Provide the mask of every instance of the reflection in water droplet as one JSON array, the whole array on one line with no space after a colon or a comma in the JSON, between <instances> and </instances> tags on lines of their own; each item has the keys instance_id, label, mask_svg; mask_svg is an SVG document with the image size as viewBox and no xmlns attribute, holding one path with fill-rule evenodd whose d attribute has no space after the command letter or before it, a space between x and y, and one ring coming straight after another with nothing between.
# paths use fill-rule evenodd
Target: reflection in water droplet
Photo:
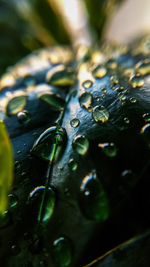
<instances>
[{"instance_id":1,"label":"reflection in water droplet","mask_svg":"<svg viewBox=\"0 0 150 267\"><path fill-rule=\"evenodd\" d=\"M64 87L65 86L69 86L73 85L75 80L75 76L73 70L69 68L65 68L65 66L61 65L60 66L56 66L56 67L52 69L47 73L46 80L49 84L51 84L55 86L60 86Z\"/></svg>"},{"instance_id":2,"label":"reflection in water droplet","mask_svg":"<svg viewBox=\"0 0 150 267\"><path fill-rule=\"evenodd\" d=\"M37 187L30 193L29 198L30 202L32 206L33 210L32 212L33 216L35 216L38 221L45 223L47 223L51 217L53 213L55 204L55 193L53 189L50 187L40 186L38 187ZM40 207L43 197L44 196L44 203L42 206L43 208L41 213L40 211Z\"/></svg>"},{"instance_id":3,"label":"reflection in water droplet","mask_svg":"<svg viewBox=\"0 0 150 267\"><path fill-rule=\"evenodd\" d=\"M52 249L52 253L53 259L56 265L57 266L62 267L66 267L70 265L72 260L72 247L68 238L64 237L60 237L54 241Z\"/></svg>"},{"instance_id":4,"label":"reflection in water droplet","mask_svg":"<svg viewBox=\"0 0 150 267\"><path fill-rule=\"evenodd\" d=\"M10 194L8 195L9 201L9 205L11 208L15 207L18 203L18 199L16 195L12 194Z\"/></svg>"},{"instance_id":5,"label":"reflection in water droplet","mask_svg":"<svg viewBox=\"0 0 150 267\"><path fill-rule=\"evenodd\" d=\"M144 119L146 123L150 122L150 114L149 113L145 113L145 115L144 113L142 117L144 118Z\"/></svg>"},{"instance_id":6,"label":"reflection in water droplet","mask_svg":"<svg viewBox=\"0 0 150 267\"><path fill-rule=\"evenodd\" d=\"M87 93L83 93L79 98L79 100L80 106L85 108L86 109L87 109L91 106L92 102L92 94L85 92Z\"/></svg>"},{"instance_id":7,"label":"reflection in water droplet","mask_svg":"<svg viewBox=\"0 0 150 267\"><path fill-rule=\"evenodd\" d=\"M143 60L141 61L135 66L136 72L142 75L145 75L150 74L150 60L149 59L145 59L143 62Z\"/></svg>"},{"instance_id":8,"label":"reflection in water droplet","mask_svg":"<svg viewBox=\"0 0 150 267\"><path fill-rule=\"evenodd\" d=\"M70 170L75 171L76 171L78 166L77 162L73 159L71 158L69 161L68 165L69 165Z\"/></svg>"},{"instance_id":9,"label":"reflection in water droplet","mask_svg":"<svg viewBox=\"0 0 150 267\"><path fill-rule=\"evenodd\" d=\"M102 78L106 75L107 71L105 67L103 66L97 66L93 71L92 73L95 78Z\"/></svg>"},{"instance_id":10,"label":"reflection in water droplet","mask_svg":"<svg viewBox=\"0 0 150 267\"><path fill-rule=\"evenodd\" d=\"M140 87L142 87L144 85L144 81L142 77L133 75L129 80L130 83L133 88Z\"/></svg>"},{"instance_id":11,"label":"reflection in water droplet","mask_svg":"<svg viewBox=\"0 0 150 267\"><path fill-rule=\"evenodd\" d=\"M85 136L81 135L79 135L75 137L72 142L72 146L74 150L74 151L83 156L88 152L89 145L89 141L88 140Z\"/></svg>"},{"instance_id":12,"label":"reflection in water droplet","mask_svg":"<svg viewBox=\"0 0 150 267\"><path fill-rule=\"evenodd\" d=\"M82 181L80 188L80 199L79 197L80 202L80 206L83 213L86 217L92 220L97 221L104 221L108 218L109 214L109 212L108 201L103 188L97 176L95 171L91 171L87 176L86 175Z\"/></svg>"},{"instance_id":13,"label":"reflection in water droplet","mask_svg":"<svg viewBox=\"0 0 150 267\"><path fill-rule=\"evenodd\" d=\"M22 94L23 95L20 95L13 97L9 99L6 107L6 112L8 116L14 115L15 114L22 110L25 106L27 101L27 96Z\"/></svg>"},{"instance_id":14,"label":"reflection in water droplet","mask_svg":"<svg viewBox=\"0 0 150 267\"><path fill-rule=\"evenodd\" d=\"M43 93L38 96L38 98L46 102L50 105L55 109L58 110L62 110L64 108L65 102L65 101L60 95L49 92L45 93Z\"/></svg>"},{"instance_id":15,"label":"reflection in water droplet","mask_svg":"<svg viewBox=\"0 0 150 267\"><path fill-rule=\"evenodd\" d=\"M89 89L93 84L93 81L88 79L89 80L85 80L82 84L82 85L85 89Z\"/></svg>"},{"instance_id":16,"label":"reflection in water droplet","mask_svg":"<svg viewBox=\"0 0 150 267\"><path fill-rule=\"evenodd\" d=\"M128 100L132 103L136 103L136 98L132 97Z\"/></svg>"},{"instance_id":17,"label":"reflection in water droplet","mask_svg":"<svg viewBox=\"0 0 150 267\"><path fill-rule=\"evenodd\" d=\"M79 126L80 122L79 119L75 118L70 121L70 125L74 128L77 128L75 127Z\"/></svg>"},{"instance_id":18,"label":"reflection in water droplet","mask_svg":"<svg viewBox=\"0 0 150 267\"><path fill-rule=\"evenodd\" d=\"M49 128L41 134L34 144L32 149L31 152L35 155L43 159L44 160L51 160L51 159L53 155L53 148L57 143L57 147L55 155L55 160L57 160L58 156L59 156L61 151L64 147L66 142L67 137L66 132L64 128L59 128L58 130L56 126L54 126Z\"/></svg>"},{"instance_id":19,"label":"reflection in water droplet","mask_svg":"<svg viewBox=\"0 0 150 267\"><path fill-rule=\"evenodd\" d=\"M109 117L109 114L107 110L102 106L97 106L93 108L92 114L93 118L95 121L96 122L104 123L104 122L108 121Z\"/></svg>"},{"instance_id":20,"label":"reflection in water droplet","mask_svg":"<svg viewBox=\"0 0 150 267\"><path fill-rule=\"evenodd\" d=\"M114 143L101 143L97 145L99 146L97 147L100 147L105 154L106 156L111 157L115 157L117 154L117 149Z\"/></svg>"},{"instance_id":21,"label":"reflection in water droplet","mask_svg":"<svg viewBox=\"0 0 150 267\"><path fill-rule=\"evenodd\" d=\"M22 110L24 111L20 111L17 115L18 121L20 124L28 124L31 118L30 113L26 110Z\"/></svg>"}]
</instances>

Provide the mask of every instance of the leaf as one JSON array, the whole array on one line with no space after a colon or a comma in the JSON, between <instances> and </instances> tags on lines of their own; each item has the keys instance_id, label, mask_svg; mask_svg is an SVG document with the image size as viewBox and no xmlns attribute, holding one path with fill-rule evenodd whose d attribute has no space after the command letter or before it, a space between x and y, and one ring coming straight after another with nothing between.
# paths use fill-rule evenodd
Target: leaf
<instances>
[{"instance_id":1,"label":"leaf","mask_svg":"<svg viewBox=\"0 0 150 267\"><path fill-rule=\"evenodd\" d=\"M0 215L3 216L8 207L8 195L10 192L12 188L13 176L13 169L14 165L13 158L13 153L12 148L7 131L3 122L1 120L0 122Z\"/></svg>"}]
</instances>

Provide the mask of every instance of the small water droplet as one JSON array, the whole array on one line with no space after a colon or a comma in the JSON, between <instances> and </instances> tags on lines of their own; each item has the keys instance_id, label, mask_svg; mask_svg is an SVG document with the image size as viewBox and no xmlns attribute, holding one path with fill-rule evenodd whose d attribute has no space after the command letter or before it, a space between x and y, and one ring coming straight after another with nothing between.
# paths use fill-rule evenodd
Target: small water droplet
<instances>
[{"instance_id":1,"label":"small water droplet","mask_svg":"<svg viewBox=\"0 0 150 267\"><path fill-rule=\"evenodd\" d=\"M115 157L117 154L117 149L114 143L101 143L97 145L99 146L97 147L100 147L105 154L106 156L111 157Z\"/></svg>"},{"instance_id":2,"label":"small water droplet","mask_svg":"<svg viewBox=\"0 0 150 267\"><path fill-rule=\"evenodd\" d=\"M63 65L59 65L61 66L57 66L49 71L46 76L46 81L50 84L54 85L55 86L63 86L61 87L68 86L72 86L74 84L75 78L74 71L70 68L65 68L65 66Z\"/></svg>"},{"instance_id":3,"label":"small water droplet","mask_svg":"<svg viewBox=\"0 0 150 267\"><path fill-rule=\"evenodd\" d=\"M29 112L30 111L24 110L22 111L20 111L17 115L18 121L20 124L24 124L24 125L28 124L31 118L31 116Z\"/></svg>"},{"instance_id":4,"label":"small water droplet","mask_svg":"<svg viewBox=\"0 0 150 267\"><path fill-rule=\"evenodd\" d=\"M76 171L78 166L77 162L73 159L71 158L69 161L68 165L69 165L70 170L75 171Z\"/></svg>"},{"instance_id":5,"label":"small water droplet","mask_svg":"<svg viewBox=\"0 0 150 267\"><path fill-rule=\"evenodd\" d=\"M97 106L93 108L92 114L93 118L95 121L96 122L104 123L104 122L108 121L109 117L109 114L107 110L102 106Z\"/></svg>"},{"instance_id":6,"label":"small water droplet","mask_svg":"<svg viewBox=\"0 0 150 267\"><path fill-rule=\"evenodd\" d=\"M117 83L118 85L119 81L117 77L117 75L113 75L113 77L112 75L110 79L112 83L116 85Z\"/></svg>"},{"instance_id":7,"label":"small water droplet","mask_svg":"<svg viewBox=\"0 0 150 267\"><path fill-rule=\"evenodd\" d=\"M71 243L69 239L65 237L60 237L54 241L52 249L52 253L53 259L56 265L56 266L65 267L69 266L71 264L72 258L72 248Z\"/></svg>"},{"instance_id":8,"label":"small water droplet","mask_svg":"<svg viewBox=\"0 0 150 267\"><path fill-rule=\"evenodd\" d=\"M65 101L60 95L49 92L45 93L43 93L38 96L38 98L46 102L50 105L55 109L57 110L61 110L63 109L65 105Z\"/></svg>"},{"instance_id":9,"label":"small water droplet","mask_svg":"<svg viewBox=\"0 0 150 267\"><path fill-rule=\"evenodd\" d=\"M109 69L116 69L117 67L117 61L114 59L112 58L108 60L106 64Z\"/></svg>"},{"instance_id":10,"label":"small water droplet","mask_svg":"<svg viewBox=\"0 0 150 267\"><path fill-rule=\"evenodd\" d=\"M70 125L74 128L78 127L80 123L79 119L75 118L70 121Z\"/></svg>"},{"instance_id":11,"label":"small water droplet","mask_svg":"<svg viewBox=\"0 0 150 267\"><path fill-rule=\"evenodd\" d=\"M146 123L150 122L150 114L149 113L145 113L145 115L144 113L142 117L144 118L144 119Z\"/></svg>"},{"instance_id":12,"label":"small water droplet","mask_svg":"<svg viewBox=\"0 0 150 267\"><path fill-rule=\"evenodd\" d=\"M72 146L74 150L74 151L83 156L88 152L89 145L89 141L88 140L85 136L81 135L79 135L75 137L72 142Z\"/></svg>"},{"instance_id":13,"label":"small water droplet","mask_svg":"<svg viewBox=\"0 0 150 267\"><path fill-rule=\"evenodd\" d=\"M106 94L107 92L106 88L102 88L101 90L103 94Z\"/></svg>"},{"instance_id":14,"label":"small water droplet","mask_svg":"<svg viewBox=\"0 0 150 267\"><path fill-rule=\"evenodd\" d=\"M92 73L95 78L102 78L106 75L107 71L105 67L103 66L97 66L93 71Z\"/></svg>"},{"instance_id":15,"label":"small water droplet","mask_svg":"<svg viewBox=\"0 0 150 267\"><path fill-rule=\"evenodd\" d=\"M11 253L14 255L18 255L19 254L21 250L20 250L19 246L18 246L14 244L14 245L11 246Z\"/></svg>"},{"instance_id":16,"label":"small water droplet","mask_svg":"<svg viewBox=\"0 0 150 267\"><path fill-rule=\"evenodd\" d=\"M91 106L92 102L92 100L93 98L91 93L86 92L82 94L79 98L79 100L80 106L85 108L86 109L87 109Z\"/></svg>"},{"instance_id":17,"label":"small water droplet","mask_svg":"<svg viewBox=\"0 0 150 267\"><path fill-rule=\"evenodd\" d=\"M55 204L55 193L53 189L50 187L40 186L38 187L37 187L30 193L29 198L31 204L33 209L33 213L32 211L33 216L35 216L38 221L45 223L47 223L51 217L53 213ZM42 212L38 211L40 210L40 206L43 198L44 195L44 203Z\"/></svg>"},{"instance_id":18,"label":"small water droplet","mask_svg":"<svg viewBox=\"0 0 150 267\"><path fill-rule=\"evenodd\" d=\"M142 77L134 75L129 79L129 82L133 88L140 87L142 87L144 85L144 81Z\"/></svg>"},{"instance_id":19,"label":"small water droplet","mask_svg":"<svg viewBox=\"0 0 150 267\"><path fill-rule=\"evenodd\" d=\"M132 103L136 103L136 98L134 97L132 97L128 100Z\"/></svg>"},{"instance_id":20,"label":"small water droplet","mask_svg":"<svg viewBox=\"0 0 150 267\"><path fill-rule=\"evenodd\" d=\"M18 203L18 199L16 195L12 194L10 194L8 195L9 201L9 205L11 208L15 207Z\"/></svg>"},{"instance_id":21,"label":"small water droplet","mask_svg":"<svg viewBox=\"0 0 150 267\"><path fill-rule=\"evenodd\" d=\"M84 215L88 218L95 221L104 221L108 218L109 214L108 201L105 194L104 190L97 176L95 171L91 171L87 176L86 175L82 181L80 188L80 196L79 201L80 199L80 203L81 211L82 209Z\"/></svg>"},{"instance_id":22,"label":"small water droplet","mask_svg":"<svg viewBox=\"0 0 150 267\"><path fill-rule=\"evenodd\" d=\"M89 80L85 80L82 84L82 86L86 89L90 89L88 88L92 87L93 83L93 81L88 79Z\"/></svg>"},{"instance_id":23,"label":"small water droplet","mask_svg":"<svg viewBox=\"0 0 150 267\"><path fill-rule=\"evenodd\" d=\"M143 60L138 63L135 67L136 72L140 74L141 75L145 75L150 74L150 60L149 59L145 59L143 62Z\"/></svg>"},{"instance_id":24,"label":"small water droplet","mask_svg":"<svg viewBox=\"0 0 150 267\"><path fill-rule=\"evenodd\" d=\"M124 121L127 125L128 124L130 123L130 120L126 117L125 116Z\"/></svg>"},{"instance_id":25,"label":"small water droplet","mask_svg":"<svg viewBox=\"0 0 150 267\"><path fill-rule=\"evenodd\" d=\"M55 156L55 160L57 160L57 159L60 154L60 153L66 142L67 137L66 132L64 128L59 128L58 130L56 126L54 126L49 128L41 134L34 144L32 149L31 152L35 155L43 159L44 160L50 160L53 154L53 146L57 144L57 146Z\"/></svg>"},{"instance_id":26,"label":"small water droplet","mask_svg":"<svg viewBox=\"0 0 150 267\"><path fill-rule=\"evenodd\" d=\"M20 95L10 98L7 103L6 108L6 112L8 116L10 116L16 114L24 108L27 102L27 96L22 94L23 95Z\"/></svg>"}]
</instances>

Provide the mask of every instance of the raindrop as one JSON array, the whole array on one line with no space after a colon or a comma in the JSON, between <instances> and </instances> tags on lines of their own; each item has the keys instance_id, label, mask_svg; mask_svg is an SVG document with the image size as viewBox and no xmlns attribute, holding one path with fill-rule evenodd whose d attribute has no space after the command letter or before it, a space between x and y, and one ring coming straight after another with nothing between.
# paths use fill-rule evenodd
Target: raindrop
<instances>
[{"instance_id":1,"label":"raindrop","mask_svg":"<svg viewBox=\"0 0 150 267\"><path fill-rule=\"evenodd\" d=\"M132 97L128 100L132 103L136 103L137 99L136 101L136 98Z\"/></svg>"},{"instance_id":2,"label":"raindrop","mask_svg":"<svg viewBox=\"0 0 150 267\"><path fill-rule=\"evenodd\" d=\"M10 194L8 195L9 201L9 205L11 208L15 207L18 203L18 199L16 195L12 194Z\"/></svg>"},{"instance_id":3,"label":"raindrop","mask_svg":"<svg viewBox=\"0 0 150 267\"><path fill-rule=\"evenodd\" d=\"M87 176L86 175L82 181L80 188L80 199L79 197L80 202L80 206L83 213L86 217L92 220L101 222L106 220L107 219L109 215L109 211L108 202L106 195L102 186L98 178L97 179L96 171L91 171Z\"/></svg>"},{"instance_id":4,"label":"raindrop","mask_svg":"<svg viewBox=\"0 0 150 267\"><path fill-rule=\"evenodd\" d=\"M75 78L74 72L73 70L69 68L65 68L65 66L61 65L59 66L58 66L54 68L49 71L48 72L46 76L46 81L50 84L56 86L62 86L62 87L66 86L70 86L74 84Z\"/></svg>"},{"instance_id":5,"label":"raindrop","mask_svg":"<svg viewBox=\"0 0 150 267\"><path fill-rule=\"evenodd\" d=\"M22 94L23 95L20 95L13 97L9 99L7 104L6 107L6 112L8 116L14 115L15 114L22 110L25 106L27 102L27 96Z\"/></svg>"},{"instance_id":6,"label":"raindrop","mask_svg":"<svg viewBox=\"0 0 150 267\"><path fill-rule=\"evenodd\" d=\"M92 73L95 78L102 78L106 75L107 71L105 67L103 66L97 66L93 71Z\"/></svg>"},{"instance_id":7,"label":"raindrop","mask_svg":"<svg viewBox=\"0 0 150 267\"><path fill-rule=\"evenodd\" d=\"M144 118L144 119L146 123L150 122L150 114L149 113L145 113L145 115L144 113L142 117Z\"/></svg>"},{"instance_id":8,"label":"raindrop","mask_svg":"<svg viewBox=\"0 0 150 267\"><path fill-rule=\"evenodd\" d=\"M48 161L51 160L51 159L53 155L53 150L55 144L55 146L57 145L55 156L55 159L56 161L60 153L66 142L67 137L66 132L64 128L58 128L55 126L49 128L41 134L34 144L32 149L31 152L37 156L43 159Z\"/></svg>"},{"instance_id":9,"label":"raindrop","mask_svg":"<svg viewBox=\"0 0 150 267\"><path fill-rule=\"evenodd\" d=\"M80 106L85 108L86 109L87 109L91 106L92 102L92 94L87 92L83 93L79 98L79 100Z\"/></svg>"},{"instance_id":10,"label":"raindrop","mask_svg":"<svg viewBox=\"0 0 150 267\"><path fill-rule=\"evenodd\" d=\"M116 75L112 75L114 76L111 76L110 81L111 79L111 82L115 85L119 83L119 81Z\"/></svg>"},{"instance_id":11,"label":"raindrop","mask_svg":"<svg viewBox=\"0 0 150 267\"><path fill-rule=\"evenodd\" d=\"M24 125L29 123L30 119L31 119L31 115L30 115L29 111L25 110L21 111L17 114L18 121L20 124L24 124Z\"/></svg>"},{"instance_id":12,"label":"raindrop","mask_svg":"<svg viewBox=\"0 0 150 267\"><path fill-rule=\"evenodd\" d=\"M140 74L141 75L145 75L150 74L150 60L149 59L145 59L143 62L143 60L138 63L135 67L136 72Z\"/></svg>"},{"instance_id":13,"label":"raindrop","mask_svg":"<svg viewBox=\"0 0 150 267\"><path fill-rule=\"evenodd\" d=\"M75 137L72 142L72 146L75 152L83 156L88 152L89 147L89 143L88 139L84 136L83 135L79 135Z\"/></svg>"},{"instance_id":14,"label":"raindrop","mask_svg":"<svg viewBox=\"0 0 150 267\"><path fill-rule=\"evenodd\" d=\"M53 189L50 187L40 186L38 187L37 187L30 193L29 198L31 205L32 203L33 213L32 211L33 216L35 216L38 221L45 223L47 223L51 217L53 213L55 204L55 193ZM41 204L43 200L44 198L44 202L42 206L43 208L41 212Z\"/></svg>"},{"instance_id":15,"label":"raindrop","mask_svg":"<svg viewBox=\"0 0 150 267\"><path fill-rule=\"evenodd\" d=\"M104 123L104 122L108 121L109 117L109 114L107 110L102 106L97 106L93 108L92 114L93 118L95 121L96 122Z\"/></svg>"},{"instance_id":16,"label":"raindrop","mask_svg":"<svg viewBox=\"0 0 150 267\"><path fill-rule=\"evenodd\" d=\"M130 83L133 88L140 87L142 87L144 85L144 81L142 77L134 75L129 79L129 81Z\"/></svg>"},{"instance_id":17,"label":"raindrop","mask_svg":"<svg viewBox=\"0 0 150 267\"><path fill-rule=\"evenodd\" d=\"M53 259L56 265L56 266L65 267L69 266L71 264L72 258L72 247L69 239L65 237L60 237L53 242L52 253Z\"/></svg>"},{"instance_id":18,"label":"raindrop","mask_svg":"<svg viewBox=\"0 0 150 267\"><path fill-rule=\"evenodd\" d=\"M68 164L71 171L76 171L78 166L77 162L73 159L72 158L70 159Z\"/></svg>"},{"instance_id":19,"label":"raindrop","mask_svg":"<svg viewBox=\"0 0 150 267\"><path fill-rule=\"evenodd\" d=\"M106 64L109 69L116 69L117 67L117 61L114 59L112 58L108 60Z\"/></svg>"},{"instance_id":20,"label":"raindrop","mask_svg":"<svg viewBox=\"0 0 150 267\"><path fill-rule=\"evenodd\" d=\"M117 154L117 149L114 143L101 143L97 145L99 146L97 147L100 147L105 154L106 156L111 157L115 157Z\"/></svg>"},{"instance_id":21,"label":"raindrop","mask_svg":"<svg viewBox=\"0 0 150 267\"><path fill-rule=\"evenodd\" d=\"M74 128L78 127L80 123L79 119L75 118L70 121L70 125Z\"/></svg>"},{"instance_id":22,"label":"raindrop","mask_svg":"<svg viewBox=\"0 0 150 267\"><path fill-rule=\"evenodd\" d=\"M130 123L130 120L126 117L125 116L124 121L127 125L128 124Z\"/></svg>"},{"instance_id":23,"label":"raindrop","mask_svg":"<svg viewBox=\"0 0 150 267\"><path fill-rule=\"evenodd\" d=\"M82 84L82 85L85 89L89 89L93 84L93 81L91 80L85 80Z\"/></svg>"},{"instance_id":24,"label":"raindrop","mask_svg":"<svg viewBox=\"0 0 150 267\"><path fill-rule=\"evenodd\" d=\"M63 109L65 105L65 101L60 95L49 92L45 93L43 93L38 96L38 98L46 102L50 105L56 110L61 110Z\"/></svg>"}]
</instances>

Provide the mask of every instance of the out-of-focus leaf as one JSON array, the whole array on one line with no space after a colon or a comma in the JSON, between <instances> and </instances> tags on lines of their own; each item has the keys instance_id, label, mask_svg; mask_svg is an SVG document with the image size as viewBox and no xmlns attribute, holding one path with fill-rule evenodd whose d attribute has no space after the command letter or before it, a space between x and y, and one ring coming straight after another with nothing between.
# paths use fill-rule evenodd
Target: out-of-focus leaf
<instances>
[{"instance_id":1,"label":"out-of-focus leaf","mask_svg":"<svg viewBox=\"0 0 150 267\"><path fill-rule=\"evenodd\" d=\"M8 136L7 131L3 122L1 120L0 122L0 215L2 216L6 210L8 205L8 194L11 188L13 177L13 156L12 147Z\"/></svg>"},{"instance_id":2,"label":"out-of-focus leaf","mask_svg":"<svg viewBox=\"0 0 150 267\"><path fill-rule=\"evenodd\" d=\"M98 38L99 40L101 36L102 36L105 24L106 24L107 20L111 15L115 8L117 4L119 4L124 1L122 0L95 0L93 1L89 0L85 0L85 5L86 5L89 16L90 23L91 25L95 31L96 35Z\"/></svg>"},{"instance_id":3,"label":"out-of-focus leaf","mask_svg":"<svg viewBox=\"0 0 150 267\"><path fill-rule=\"evenodd\" d=\"M114 267L126 267L126 266L130 267L134 267L149 266L150 260L150 255L149 251L150 243L150 232L148 232L140 236L136 237L135 237L124 243L109 251L104 255L98 258L91 263L83 267L107 267L105 266Z\"/></svg>"}]
</instances>

